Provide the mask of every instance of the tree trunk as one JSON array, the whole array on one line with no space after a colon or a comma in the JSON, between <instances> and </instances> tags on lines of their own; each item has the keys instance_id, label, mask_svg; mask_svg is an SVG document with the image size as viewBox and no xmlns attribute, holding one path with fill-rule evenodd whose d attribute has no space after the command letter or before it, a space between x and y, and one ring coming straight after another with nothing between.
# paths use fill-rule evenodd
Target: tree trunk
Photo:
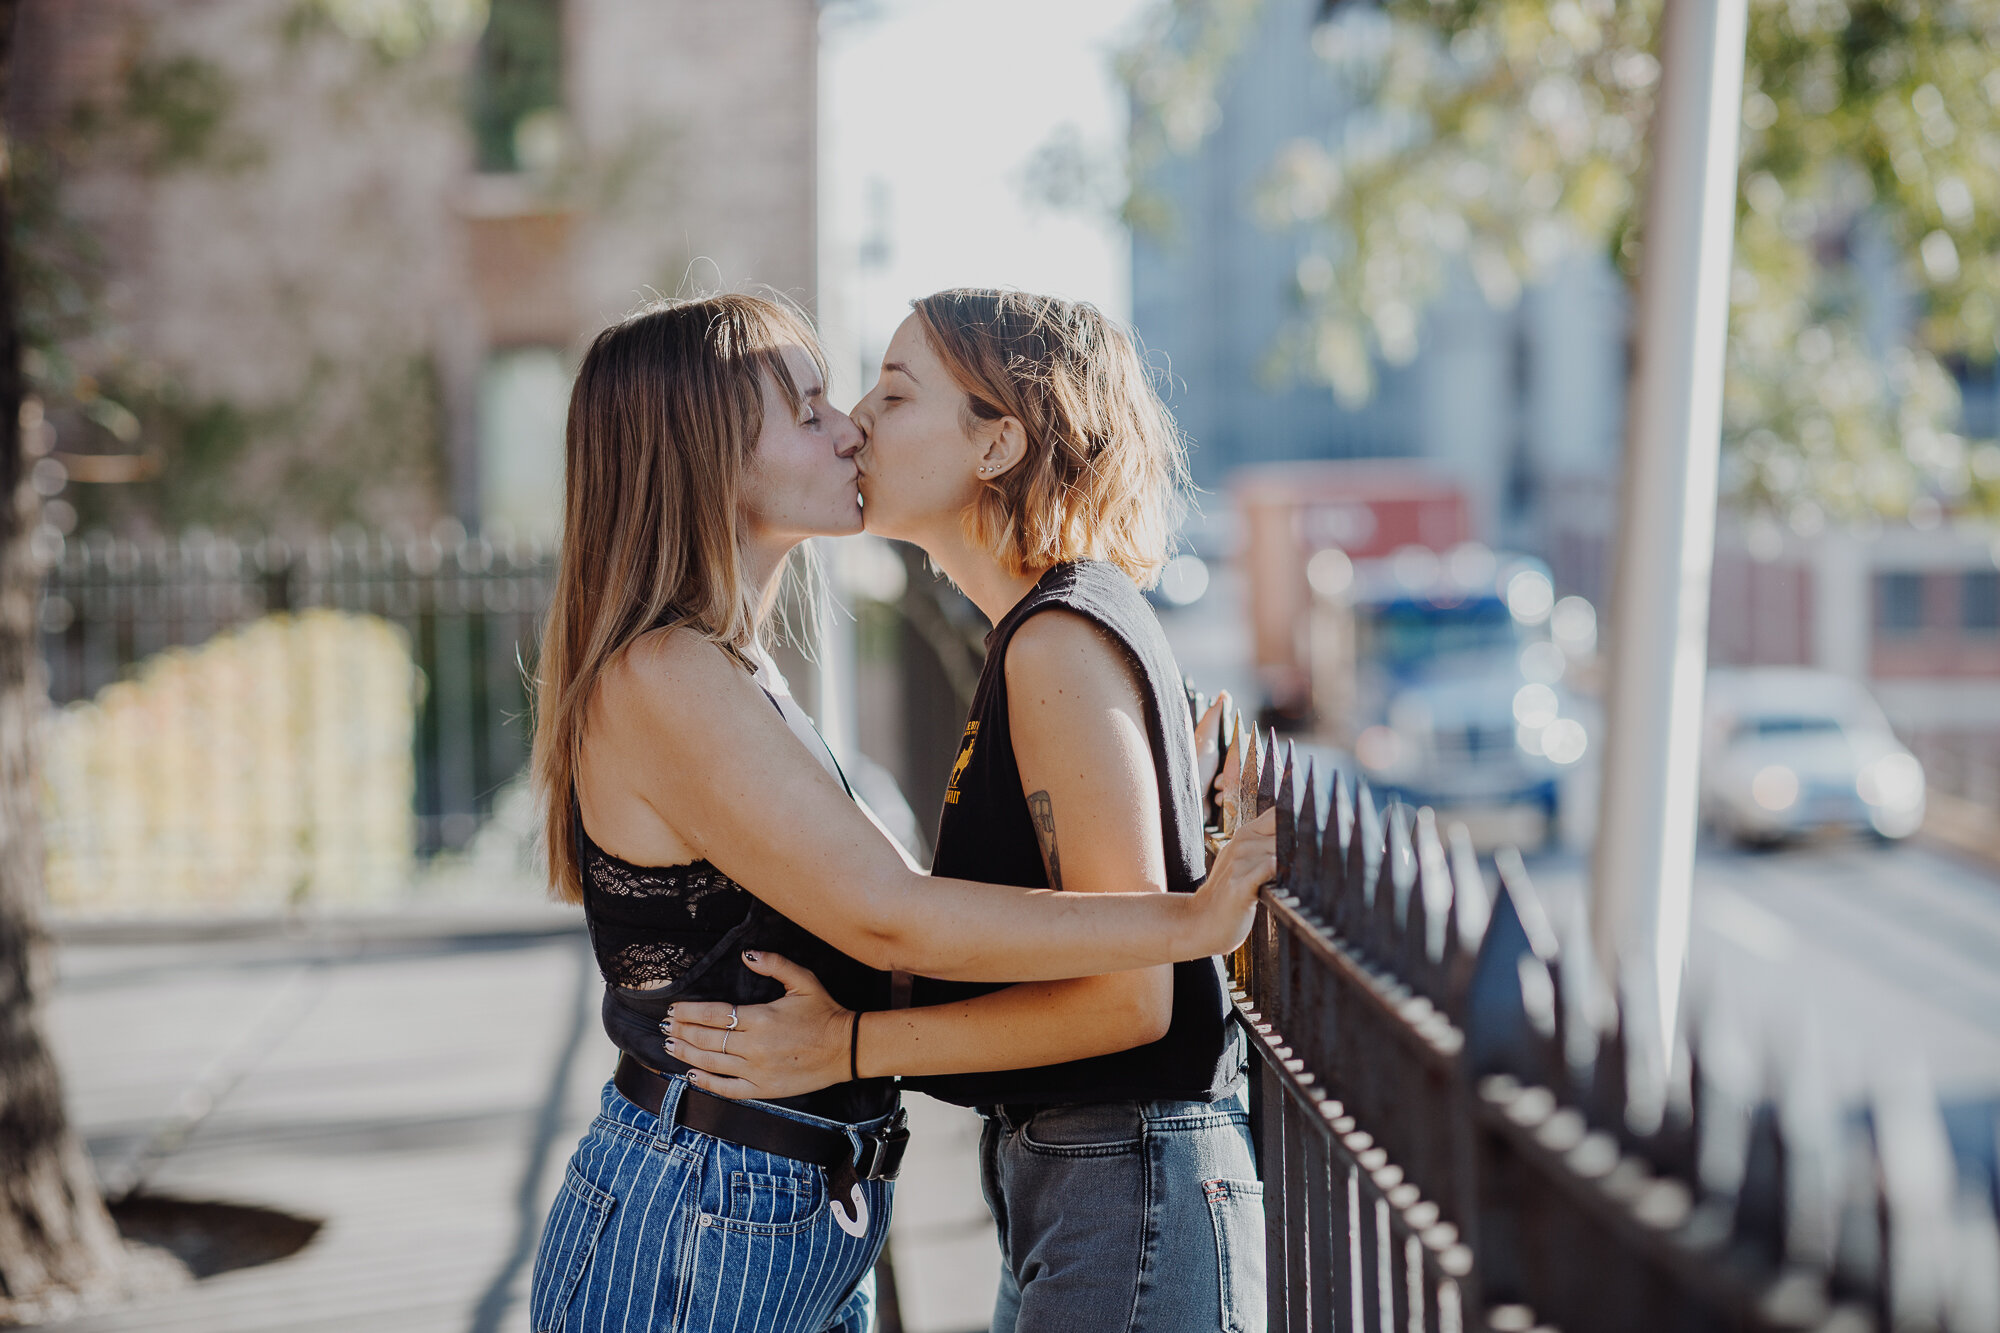
<instances>
[{"instance_id":1,"label":"tree trunk","mask_svg":"<svg viewBox=\"0 0 2000 1333\"><path fill-rule=\"evenodd\" d=\"M20 428L22 385L12 257L7 243L12 228L5 133L0 130L0 1164L0 1323L45 1318L72 1303L112 1289L121 1266L122 1246L80 1145L67 1124L56 1063L41 1033L39 995L48 973L47 943L37 922L44 866L36 800L36 729L47 699L35 640L40 567L30 548L39 504L28 481ZM0 0L0 106L4 102L18 0Z\"/></svg>"}]
</instances>

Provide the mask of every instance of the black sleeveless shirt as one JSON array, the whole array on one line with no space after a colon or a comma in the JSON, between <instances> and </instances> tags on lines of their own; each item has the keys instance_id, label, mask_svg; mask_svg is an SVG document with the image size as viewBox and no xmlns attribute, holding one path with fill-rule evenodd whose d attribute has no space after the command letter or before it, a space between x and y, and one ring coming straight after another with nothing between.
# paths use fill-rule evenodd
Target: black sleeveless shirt
<instances>
[{"instance_id":1,"label":"black sleeveless shirt","mask_svg":"<svg viewBox=\"0 0 2000 1333\"><path fill-rule=\"evenodd\" d=\"M995 626L940 818L933 875L1027 887L1048 887L1047 876L1012 745L1004 664L1011 637L1026 620L1044 610L1061 609L1085 616L1118 641L1137 671L1159 792L1168 888L1190 893L1205 876L1201 812L1186 695L1166 637L1137 586L1117 567L1097 561L1057 565ZM1243 1064L1220 959L1208 958L1174 965L1172 1022L1165 1037L1147 1045L1099 1057L1031 1069L905 1079L905 1085L957 1105L1168 1099L1212 1101L1234 1090ZM994 991L999 986L916 979L912 999L917 1005L947 1003Z\"/></svg>"},{"instance_id":2,"label":"black sleeveless shirt","mask_svg":"<svg viewBox=\"0 0 2000 1333\"><path fill-rule=\"evenodd\" d=\"M746 1006L774 1001L785 992L779 982L750 970L741 959L743 950L771 950L812 971L834 999L846 1008L867 1011L890 1008L890 975L864 966L764 903L707 860L666 867L636 866L600 848L588 835L578 811L575 816L586 923L605 986L601 1012L604 1028L615 1045L647 1066L673 1075L689 1068L666 1054L658 1027L669 1005L678 1001L716 1001ZM852 1124L893 1111L897 1096L893 1079L870 1079L771 1102L806 1113Z\"/></svg>"}]
</instances>

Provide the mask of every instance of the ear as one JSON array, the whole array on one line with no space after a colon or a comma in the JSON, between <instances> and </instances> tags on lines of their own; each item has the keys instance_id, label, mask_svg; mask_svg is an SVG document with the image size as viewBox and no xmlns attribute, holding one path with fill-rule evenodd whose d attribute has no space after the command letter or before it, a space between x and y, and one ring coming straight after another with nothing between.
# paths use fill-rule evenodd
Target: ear
<instances>
[{"instance_id":1,"label":"ear","mask_svg":"<svg viewBox=\"0 0 2000 1333\"><path fill-rule=\"evenodd\" d=\"M984 424L985 445L978 464L978 474L981 480L990 481L996 480L1019 464L1026 457L1027 445L1025 431L1018 419L1009 416Z\"/></svg>"}]
</instances>

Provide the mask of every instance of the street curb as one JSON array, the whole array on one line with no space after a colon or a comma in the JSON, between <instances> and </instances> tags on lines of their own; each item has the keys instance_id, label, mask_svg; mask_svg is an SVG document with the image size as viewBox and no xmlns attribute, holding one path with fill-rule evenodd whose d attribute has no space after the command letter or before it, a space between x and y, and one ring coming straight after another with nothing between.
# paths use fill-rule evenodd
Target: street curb
<instances>
[{"instance_id":1,"label":"street curb","mask_svg":"<svg viewBox=\"0 0 2000 1333\"><path fill-rule=\"evenodd\" d=\"M583 920L579 907L530 905L399 908L370 912L161 916L79 917L46 914L42 926L58 944L110 946L189 943L286 941L359 945L413 941L553 937L582 932Z\"/></svg>"}]
</instances>

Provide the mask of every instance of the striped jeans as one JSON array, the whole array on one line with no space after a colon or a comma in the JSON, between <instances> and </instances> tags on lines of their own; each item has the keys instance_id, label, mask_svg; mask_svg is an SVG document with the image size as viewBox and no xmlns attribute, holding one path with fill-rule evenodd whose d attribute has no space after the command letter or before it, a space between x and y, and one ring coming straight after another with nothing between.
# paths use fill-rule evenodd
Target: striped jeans
<instances>
[{"instance_id":1,"label":"striped jeans","mask_svg":"<svg viewBox=\"0 0 2000 1333\"><path fill-rule=\"evenodd\" d=\"M859 1218L831 1205L824 1171L819 1167L740 1146L671 1123L684 1081L676 1079L658 1118L631 1103L607 1082L599 1113L568 1162L564 1183L547 1220L533 1270L530 1313L534 1333L716 1333L866 1333L874 1324L873 1264L887 1235L894 1186L889 1182L863 1182L865 1206ZM772 1107L774 1111L835 1129L840 1125Z\"/></svg>"}]
</instances>

